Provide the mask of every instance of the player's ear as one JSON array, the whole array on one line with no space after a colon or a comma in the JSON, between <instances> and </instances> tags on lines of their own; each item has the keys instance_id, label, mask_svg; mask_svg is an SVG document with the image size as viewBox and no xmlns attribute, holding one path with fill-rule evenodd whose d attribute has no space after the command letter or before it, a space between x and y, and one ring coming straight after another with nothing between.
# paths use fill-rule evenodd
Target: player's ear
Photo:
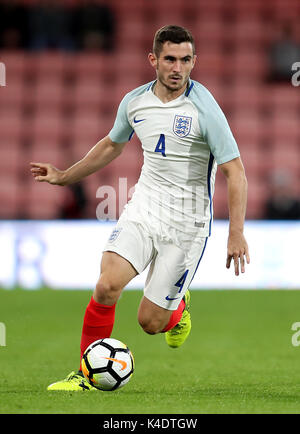
<instances>
[{"instance_id":1,"label":"player's ear","mask_svg":"<svg viewBox=\"0 0 300 434\"><path fill-rule=\"evenodd\" d=\"M157 69L157 59L155 55L156 54L150 53L148 55L148 59L152 67L155 67L153 68Z\"/></svg>"}]
</instances>

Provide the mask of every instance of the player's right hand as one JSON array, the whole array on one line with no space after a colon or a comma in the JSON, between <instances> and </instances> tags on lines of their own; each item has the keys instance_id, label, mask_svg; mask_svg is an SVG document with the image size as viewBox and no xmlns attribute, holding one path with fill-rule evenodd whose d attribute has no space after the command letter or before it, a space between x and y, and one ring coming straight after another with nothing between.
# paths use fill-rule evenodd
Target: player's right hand
<instances>
[{"instance_id":1,"label":"player's right hand","mask_svg":"<svg viewBox=\"0 0 300 434\"><path fill-rule=\"evenodd\" d=\"M65 172L60 170L56 168L52 165L47 163L36 163L32 162L30 163L31 167L31 172L36 181L41 182L47 182L51 184L58 185L65 185L64 178L64 174Z\"/></svg>"}]
</instances>

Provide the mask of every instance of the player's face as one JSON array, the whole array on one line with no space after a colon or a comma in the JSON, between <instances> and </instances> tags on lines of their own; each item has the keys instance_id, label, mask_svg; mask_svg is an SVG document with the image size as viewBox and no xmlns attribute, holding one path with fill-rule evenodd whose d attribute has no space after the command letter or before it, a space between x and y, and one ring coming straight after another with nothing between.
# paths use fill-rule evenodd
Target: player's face
<instances>
[{"instance_id":1,"label":"player's face","mask_svg":"<svg viewBox=\"0 0 300 434\"><path fill-rule=\"evenodd\" d=\"M195 63L196 58L193 54L192 44L189 42L184 42L177 44L170 42L164 42L162 51L157 59L155 55L153 55L153 62L150 61L157 71L157 78L161 83L164 86L171 91L178 91L186 85Z\"/></svg>"}]
</instances>

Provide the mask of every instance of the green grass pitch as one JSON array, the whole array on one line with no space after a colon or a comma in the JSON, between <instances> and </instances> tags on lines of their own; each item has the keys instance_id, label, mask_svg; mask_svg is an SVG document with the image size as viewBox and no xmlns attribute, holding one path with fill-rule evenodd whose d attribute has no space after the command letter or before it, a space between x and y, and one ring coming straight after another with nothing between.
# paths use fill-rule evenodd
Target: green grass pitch
<instances>
[{"instance_id":1,"label":"green grass pitch","mask_svg":"<svg viewBox=\"0 0 300 434\"><path fill-rule=\"evenodd\" d=\"M16 290L12 291L0 290L0 321L6 325L6 346L0 346L1 375L0 380L0 413L65 413L138 414L153 413L157 414L208 413L300 413L300 347L292 346L292 323L300 321L300 291L193 291L191 300L192 330L190 337L180 349L171 349L166 346L163 334L152 336L145 334L137 324L137 310L142 291L125 291L117 305L115 325L112 336L126 342L135 356L136 370L131 380L124 388L114 392L77 393L73 392L47 392L46 387L50 383L63 378L72 370L77 370L79 363L79 346L83 314L92 292L86 291L54 291L44 289L37 291Z\"/></svg>"}]
</instances>

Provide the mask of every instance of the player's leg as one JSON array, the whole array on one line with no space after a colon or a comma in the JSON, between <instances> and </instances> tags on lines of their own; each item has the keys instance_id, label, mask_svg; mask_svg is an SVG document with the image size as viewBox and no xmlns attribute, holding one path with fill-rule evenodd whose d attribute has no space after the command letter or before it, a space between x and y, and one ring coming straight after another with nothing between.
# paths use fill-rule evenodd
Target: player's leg
<instances>
[{"instance_id":1,"label":"player's leg","mask_svg":"<svg viewBox=\"0 0 300 434\"><path fill-rule=\"evenodd\" d=\"M190 300L190 295L188 288L199 264L201 258L202 258L206 243L206 239L204 239L200 244L192 243L189 249L182 249L171 243L159 243L157 247L158 253L150 268L145 287L144 294L140 307L138 316L139 322L143 329L148 333L154 334L161 332L166 332L166 341L170 347L178 347L183 344L190 332L191 328L191 318L189 310Z\"/></svg>"},{"instance_id":2,"label":"player's leg","mask_svg":"<svg viewBox=\"0 0 300 434\"><path fill-rule=\"evenodd\" d=\"M165 332L176 325L180 321L185 305L183 300L180 301L179 305L176 310L169 310L159 306L148 299L147 297L143 296L139 308L138 315L138 319L139 323L145 332L149 334L156 334L161 332Z\"/></svg>"},{"instance_id":3,"label":"player's leg","mask_svg":"<svg viewBox=\"0 0 300 434\"><path fill-rule=\"evenodd\" d=\"M80 360L87 347L93 342L98 339L110 337L113 328L115 317L115 309L116 303L124 287L136 276L137 272L129 261L114 252L106 251L103 255L101 263L101 272L92 297L86 309L83 324L81 342L81 355Z\"/></svg>"},{"instance_id":4,"label":"player's leg","mask_svg":"<svg viewBox=\"0 0 300 434\"><path fill-rule=\"evenodd\" d=\"M199 266L205 250L207 242L207 238L202 238L199 242L191 244L187 254L187 268L185 272L175 285L179 288L179 292L184 293L183 300L186 303L180 321L175 326L165 328L165 338L168 345L172 348L178 348L185 342L191 330L190 300L190 292L188 289Z\"/></svg>"},{"instance_id":5,"label":"player's leg","mask_svg":"<svg viewBox=\"0 0 300 434\"><path fill-rule=\"evenodd\" d=\"M144 331L150 334L155 334L160 332L164 332L175 326L180 320L185 307L183 285L179 286L180 280L185 273L187 260L185 251L172 243L155 242L157 253L151 264L147 278L144 291L144 296L141 301L138 314L138 321Z\"/></svg>"},{"instance_id":6,"label":"player's leg","mask_svg":"<svg viewBox=\"0 0 300 434\"><path fill-rule=\"evenodd\" d=\"M101 273L93 295L85 313L81 343L81 356L89 344L98 338L110 337L113 328L115 311L115 306L123 288L139 273L147 266L153 254L153 247L152 242L140 225L130 221L123 216L113 231L105 247L101 265Z\"/></svg>"},{"instance_id":7,"label":"player's leg","mask_svg":"<svg viewBox=\"0 0 300 434\"><path fill-rule=\"evenodd\" d=\"M118 223L106 245L102 260L100 277L97 283L92 297L87 307L83 323L81 342L81 355L89 344L98 339L102 338L109 337L113 328L115 312L115 305L124 287L136 274L142 272L146 267L150 261L153 255L153 247L151 239L139 225L121 218ZM54 383L48 387L48 390L94 390L84 378L79 370L77 373L73 372L64 380Z\"/></svg>"},{"instance_id":8,"label":"player's leg","mask_svg":"<svg viewBox=\"0 0 300 434\"><path fill-rule=\"evenodd\" d=\"M101 272L92 297L86 309L83 323L80 350L81 348L81 354L80 361L85 350L91 343L98 339L110 337L113 328L115 316L115 306L122 290L127 284L137 273L131 264L124 258L114 252L104 252L101 263ZM77 373L73 372L67 376L64 380L56 382L48 386L48 390L76 391L91 390L95 390L84 378L80 367Z\"/></svg>"}]
</instances>

